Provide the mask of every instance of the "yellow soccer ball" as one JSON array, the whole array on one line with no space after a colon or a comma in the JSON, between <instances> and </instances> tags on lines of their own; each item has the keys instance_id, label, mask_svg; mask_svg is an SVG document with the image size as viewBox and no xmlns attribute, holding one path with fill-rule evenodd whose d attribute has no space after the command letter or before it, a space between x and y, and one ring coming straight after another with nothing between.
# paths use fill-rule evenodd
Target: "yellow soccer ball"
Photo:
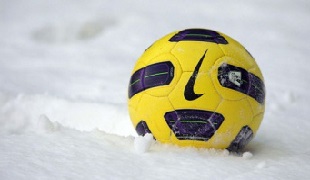
<instances>
[{"instance_id":1,"label":"yellow soccer ball","mask_svg":"<svg viewBox=\"0 0 310 180\"><path fill-rule=\"evenodd\" d=\"M170 143L182 146L189 146L201 148L208 148L227 149L231 151L237 151L243 148L255 135L262 121L265 109L265 89L263 75L251 54L238 42L225 34L215 31L204 29L185 29L187 30L173 32L156 41L147 49L137 61L131 75L128 94L128 107L131 120L138 134L142 136L151 132L156 140L163 143Z\"/></svg>"}]
</instances>

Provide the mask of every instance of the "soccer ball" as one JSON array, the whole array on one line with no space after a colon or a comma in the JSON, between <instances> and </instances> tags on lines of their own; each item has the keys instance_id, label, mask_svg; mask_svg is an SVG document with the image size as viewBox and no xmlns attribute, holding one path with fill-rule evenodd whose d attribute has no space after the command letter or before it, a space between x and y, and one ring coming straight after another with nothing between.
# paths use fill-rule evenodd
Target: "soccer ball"
<instances>
[{"instance_id":1,"label":"soccer ball","mask_svg":"<svg viewBox=\"0 0 310 180\"><path fill-rule=\"evenodd\" d=\"M239 151L254 137L261 123L265 109L265 88L262 74L252 55L237 41L222 33L205 29L185 29L187 30L173 32L158 40L149 47L137 61L131 75L128 94L128 107L131 120L138 134L142 136L151 132L156 140L163 143L170 143L182 146L189 146L201 148L208 148L227 149L231 151Z\"/></svg>"}]
</instances>

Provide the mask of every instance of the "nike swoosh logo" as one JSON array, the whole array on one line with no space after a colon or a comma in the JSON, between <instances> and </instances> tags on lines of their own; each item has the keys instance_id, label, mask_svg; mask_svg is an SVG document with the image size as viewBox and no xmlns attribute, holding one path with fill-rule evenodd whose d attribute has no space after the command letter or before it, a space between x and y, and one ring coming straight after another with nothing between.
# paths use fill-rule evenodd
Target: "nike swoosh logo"
<instances>
[{"instance_id":1,"label":"nike swoosh logo","mask_svg":"<svg viewBox=\"0 0 310 180\"><path fill-rule=\"evenodd\" d=\"M206 53L208 49L207 49L203 55L200 59L196 66L194 71L192 75L189 79L185 87L184 95L186 100L191 101L195 100L204 94L196 94L194 91L195 82L200 68L203 61L205 57Z\"/></svg>"}]
</instances>

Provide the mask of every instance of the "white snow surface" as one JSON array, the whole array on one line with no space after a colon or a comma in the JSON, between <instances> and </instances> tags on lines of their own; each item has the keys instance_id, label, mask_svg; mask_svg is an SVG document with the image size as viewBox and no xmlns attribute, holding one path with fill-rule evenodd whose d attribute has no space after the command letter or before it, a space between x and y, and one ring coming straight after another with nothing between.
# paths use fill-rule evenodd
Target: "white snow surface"
<instances>
[{"instance_id":1,"label":"white snow surface","mask_svg":"<svg viewBox=\"0 0 310 180\"><path fill-rule=\"evenodd\" d=\"M194 1L160 0L149 2L141 0L122 1L95 0L91 1L73 0L36 1L0 0L0 180L40 179L207 179L310 179L310 120L309 116L310 100L310 44L310 1L304 0L211 1L199 0ZM227 150L184 148L152 142L149 137L137 139L127 112L127 89L130 73L136 60L153 41L174 30L181 30L194 27L214 29L226 33L239 41L252 53L264 74L267 92L265 117L256 137L246 148L241 155L229 154Z\"/></svg>"}]
</instances>

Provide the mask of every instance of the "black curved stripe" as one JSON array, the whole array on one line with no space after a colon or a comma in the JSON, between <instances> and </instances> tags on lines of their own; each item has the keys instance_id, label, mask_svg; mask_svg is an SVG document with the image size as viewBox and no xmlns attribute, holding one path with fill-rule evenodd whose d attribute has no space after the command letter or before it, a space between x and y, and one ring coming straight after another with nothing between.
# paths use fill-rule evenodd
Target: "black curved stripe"
<instances>
[{"instance_id":1,"label":"black curved stripe","mask_svg":"<svg viewBox=\"0 0 310 180\"><path fill-rule=\"evenodd\" d=\"M172 37L169 41L173 42L186 41L200 41L213 42L219 44L228 44L228 41L222 36L217 32L215 31L204 29L185 29L187 30L180 31Z\"/></svg>"},{"instance_id":2,"label":"black curved stripe","mask_svg":"<svg viewBox=\"0 0 310 180\"><path fill-rule=\"evenodd\" d=\"M242 68L227 64L223 63L218 69L218 80L220 84L224 87L229 88L248 95L255 99L257 102L263 104L265 101L265 86L263 81L258 77Z\"/></svg>"},{"instance_id":3,"label":"black curved stripe","mask_svg":"<svg viewBox=\"0 0 310 180\"><path fill-rule=\"evenodd\" d=\"M193 101L198 98L202 96L204 94L196 94L194 90L194 88L197 76L199 72L199 70L202 64L204 59L207 52L207 49L200 59L195 68L193 73L185 86L184 95L185 99L189 101Z\"/></svg>"},{"instance_id":4,"label":"black curved stripe","mask_svg":"<svg viewBox=\"0 0 310 180\"><path fill-rule=\"evenodd\" d=\"M136 94L150 88L158 86L167 85L171 82L174 76L174 68L173 64L169 61L165 61L167 62L156 63L140 69L135 72L131 77L129 85L129 89L128 94L129 98L130 98Z\"/></svg>"}]
</instances>

